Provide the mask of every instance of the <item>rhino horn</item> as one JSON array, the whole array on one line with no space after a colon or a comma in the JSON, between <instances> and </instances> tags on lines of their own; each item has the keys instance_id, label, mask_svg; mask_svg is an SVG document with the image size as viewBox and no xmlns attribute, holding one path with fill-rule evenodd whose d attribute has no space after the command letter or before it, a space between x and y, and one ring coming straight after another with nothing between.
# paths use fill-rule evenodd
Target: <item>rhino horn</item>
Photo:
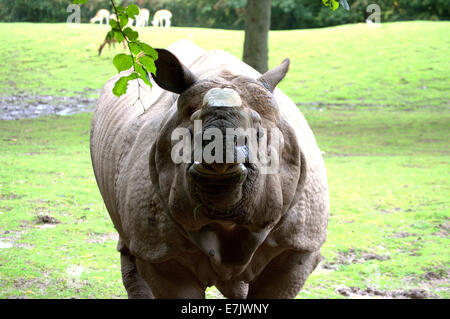
<instances>
[{"instance_id":1,"label":"rhino horn","mask_svg":"<svg viewBox=\"0 0 450 319\"><path fill-rule=\"evenodd\" d=\"M289 70L290 62L289 58L287 58L278 66L268 71L261 76L258 80L260 82L271 92L273 93L273 92L276 87L283 79Z\"/></svg>"},{"instance_id":2,"label":"rhino horn","mask_svg":"<svg viewBox=\"0 0 450 319\"><path fill-rule=\"evenodd\" d=\"M230 88L213 88L208 91L205 95L203 101L203 106L216 107L242 107L242 101L238 93L234 90Z\"/></svg>"}]
</instances>

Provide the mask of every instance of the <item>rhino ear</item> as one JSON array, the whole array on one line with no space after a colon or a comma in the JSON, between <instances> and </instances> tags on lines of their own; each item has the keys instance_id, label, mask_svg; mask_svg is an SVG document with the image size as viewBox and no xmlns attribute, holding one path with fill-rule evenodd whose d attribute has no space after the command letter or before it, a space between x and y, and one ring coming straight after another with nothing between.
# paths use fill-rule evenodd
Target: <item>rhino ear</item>
<instances>
[{"instance_id":1,"label":"rhino ear","mask_svg":"<svg viewBox=\"0 0 450 319\"><path fill-rule=\"evenodd\" d=\"M283 79L289 70L290 62L289 58L287 58L278 66L268 71L261 76L258 80L260 82L271 92L272 92L272 94L276 87Z\"/></svg>"},{"instance_id":2,"label":"rhino ear","mask_svg":"<svg viewBox=\"0 0 450 319\"><path fill-rule=\"evenodd\" d=\"M153 78L158 85L159 86L164 89L174 93L181 94L187 89L194 84L197 80L196 76L185 66L179 61L177 57L168 50L160 49L155 49L158 53L158 58L155 62L156 68L156 76L152 74Z\"/></svg>"}]
</instances>

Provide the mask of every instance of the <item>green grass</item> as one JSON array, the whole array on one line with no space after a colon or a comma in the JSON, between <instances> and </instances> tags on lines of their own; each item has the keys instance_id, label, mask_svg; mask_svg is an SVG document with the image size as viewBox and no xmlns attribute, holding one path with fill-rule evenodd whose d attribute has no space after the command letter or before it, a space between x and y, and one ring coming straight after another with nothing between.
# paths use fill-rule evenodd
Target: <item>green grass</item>
<instances>
[{"instance_id":1,"label":"green grass","mask_svg":"<svg viewBox=\"0 0 450 319\"><path fill-rule=\"evenodd\" d=\"M331 212L327 241L323 247L324 265L311 275L298 298L343 298L335 290L341 285L364 289L371 286L388 291L421 288L440 298L450 298L449 269L450 189L449 178L450 146L450 113L448 109L448 40L445 31L449 23L410 22L383 25L381 29L371 30L362 25L345 26L320 30L272 32L271 65L290 55L293 59L293 67L282 87L299 103L320 103L332 105L319 111L308 106L299 107L307 118L325 155L331 198ZM121 282L119 255L116 251L115 232L95 183L89 156L89 131L92 114L14 121L0 121L0 244L12 243L14 248L0 248L0 297L51 298L125 298L126 294ZM95 57L95 51L106 29L98 26L83 26L79 29L69 29L64 25L0 24L0 39L6 49L0 52L0 84L3 95L36 93L58 95L94 94L89 89L98 89L114 71L110 61L115 51L109 51L101 58ZM162 47L176 39L189 36L207 49L222 48L240 56L243 34L239 32L196 29L174 29L164 35L150 30L145 32L149 42ZM379 52L404 56L395 60L379 58L378 67L366 62L377 57ZM59 225L40 224L38 215L48 215L60 220ZM362 101L383 107L347 108ZM397 78L407 76L408 83L396 85ZM216 289L208 289L208 298L217 296ZM372 39L376 44L364 48L360 43L369 43ZM368 254L378 256L380 260L364 258ZM333 107L340 103L345 104L347 109ZM417 89L424 82L428 90ZM336 52L342 52L341 58L336 58Z\"/></svg>"},{"instance_id":2,"label":"green grass","mask_svg":"<svg viewBox=\"0 0 450 319\"><path fill-rule=\"evenodd\" d=\"M299 297L340 297L334 291L340 284L362 287L375 284L381 289L390 290L423 287L441 297L450 298L448 283L426 281L425 276L429 272L446 274L449 264L447 231L449 226L449 146L437 144L436 148L413 145L425 135L431 140L449 139L449 113L439 112L432 113L416 112L360 111L359 116L349 116L350 111L307 111L306 115L314 130L325 156L329 180L332 211L328 230L329 236L322 252L327 262L334 262L351 249L357 252L368 252L390 256L389 260L341 265L334 271L319 271L311 276ZM42 297L125 297L120 277L119 256L115 249L114 230L97 189L89 158L88 139L91 113L67 117L1 122L0 145L2 152L0 156L0 236L3 241L14 242L14 249L0 249L0 297L21 296L37 298ZM446 124L429 131L418 129L409 132L407 138L398 133L397 122L400 117L403 126L427 127L430 120ZM62 222L51 228L46 228L37 222L37 214L48 214ZM373 126L373 117L384 124L384 134L365 128ZM338 117L347 128L336 134L335 121ZM401 142L394 151L390 140L397 134ZM364 143L364 152L356 155L355 148ZM82 271L80 276L70 275L78 269ZM403 238L397 238L400 233L410 234Z\"/></svg>"},{"instance_id":3,"label":"green grass","mask_svg":"<svg viewBox=\"0 0 450 319\"><path fill-rule=\"evenodd\" d=\"M450 22L406 22L382 24L380 28L371 28L364 24L350 25L314 30L275 31L270 33L270 67L279 64L286 57L292 58L292 68L286 80L280 86L297 103L316 106L327 105L346 107L376 107L411 108L448 107L450 39L448 33ZM99 89L115 72L112 62L113 55L124 50L119 44L109 52L107 47L102 56L97 57L97 50L109 28L98 25L82 25L78 28L65 24L34 24L28 23L12 24L0 23L0 40L2 47L0 54L0 96L21 92L57 95L93 94L88 89ZM243 32L192 28L173 28L169 31L162 31L146 28L140 32L142 39L155 47L166 47L175 41L184 38L190 39L208 50L221 48L240 58L242 54Z\"/></svg>"}]
</instances>

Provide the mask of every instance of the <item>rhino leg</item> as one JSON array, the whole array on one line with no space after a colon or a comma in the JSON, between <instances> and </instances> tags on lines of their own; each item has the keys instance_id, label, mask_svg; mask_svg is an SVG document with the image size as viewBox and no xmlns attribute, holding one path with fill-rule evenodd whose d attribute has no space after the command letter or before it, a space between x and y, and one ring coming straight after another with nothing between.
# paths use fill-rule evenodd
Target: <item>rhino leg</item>
<instances>
[{"instance_id":1,"label":"rhino leg","mask_svg":"<svg viewBox=\"0 0 450 319\"><path fill-rule=\"evenodd\" d=\"M215 286L223 295L224 296L229 299L244 299L247 297L248 289L248 284L241 281L237 281L239 282L217 282Z\"/></svg>"},{"instance_id":2,"label":"rhino leg","mask_svg":"<svg viewBox=\"0 0 450 319\"><path fill-rule=\"evenodd\" d=\"M203 286L194 274L189 270L174 260L170 260L162 263L154 264L149 263L137 258L136 263L140 273L151 288L151 289L156 299L204 299L206 286Z\"/></svg>"},{"instance_id":3,"label":"rhino leg","mask_svg":"<svg viewBox=\"0 0 450 319\"><path fill-rule=\"evenodd\" d=\"M136 265L136 260L134 256L129 253L128 249L119 238L119 242L118 246L121 248L119 250L121 254L121 263L122 279L124 286L127 291L128 297L130 299L155 299L148 285L143 279L138 272Z\"/></svg>"},{"instance_id":4,"label":"rhino leg","mask_svg":"<svg viewBox=\"0 0 450 319\"><path fill-rule=\"evenodd\" d=\"M321 259L320 251L310 252L285 251L281 254L272 260L257 279L251 282L249 286L248 299L285 299L294 298L302 288L307 278L316 267Z\"/></svg>"}]
</instances>

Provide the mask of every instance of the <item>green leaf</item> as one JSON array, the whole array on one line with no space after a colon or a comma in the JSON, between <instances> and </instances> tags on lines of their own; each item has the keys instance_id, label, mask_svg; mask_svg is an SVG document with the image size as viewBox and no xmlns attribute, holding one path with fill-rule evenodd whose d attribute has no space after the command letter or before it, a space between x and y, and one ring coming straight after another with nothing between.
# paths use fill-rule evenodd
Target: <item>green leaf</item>
<instances>
[{"instance_id":1,"label":"green leaf","mask_svg":"<svg viewBox=\"0 0 450 319\"><path fill-rule=\"evenodd\" d=\"M332 0L332 9L334 12L337 8L338 10L339 4L336 0Z\"/></svg>"},{"instance_id":2,"label":"green leaf","mask_svg":"<svg viewBox=\"0 0 450 319\"><path fill-rule=\"evenodd\" d=\"M337 9L339 6L339 2L336 0L322 0L323 4L328 7L330 7L333 11Z\"/></svg>"},{"instance_id":3,"label":"green leaf","mask_svg":"<svg viewBox=\"0 0 450 319\"><path fill-rule=\"evenodd\" d=\"M119 97L125 94L127 90L128 83L129 81L135 79L130 77L132 76L130 75L126 76L124 76L119 79L115 84L114 88L113 89L113 94Z\"/></svg>"},{"instance_id":4,"label":"green leaf","mask_svg":"<svg viewBox=\"0 0 450 319\"><path fill-rule=\"evenodd\" d=\"M135 41L138 37L139 36L138 32L134 31L129 27L128 27L124 29L123 32L127 38L131 41Z\"/></svg>"},{"instance_id":5,"label":"green leaf","mask_svg":"<svg viewBox=\"0 0 450 319\"><path fill-rule=\"evenodd\" d=\"M134 67L135 71L139 77L145 76L146 72L142 66L143 65L137 64L136 63Z\"/></svg>"},{"instance_id":6,"label":"green leaf","mask_svg":"<svg viewBox=\"0 0 450 319\"><path fill-rule=\"evenodd\" d=\"M156 75L156 68L154 60L151 57L147 56L143 56L139 58L139 63L143 66L144 66L147 71L152 73Z\"/></svg>"},{"instance_id":7,"label":"green leaf","mask_svg":"<svg viewBox=\"0 0 450 319\"><path fill-rule=\"evenodd\" d=\"M143 80L146 84L151 86L148 75L148 71L141 65L140 64L136 64L135 66L135 70L139 78Z\"/></svg>"},{"instance_id":8,"label":"green leaf","mask_svg":"<svg viewBox=\"0 0 450 319\"><path fill-rule=\"evenodd\" d=\"M114 35L118 43L122 43L120 42L124 41L124 37L122 33L121 34L120 29L118 32L115 28L114 33Z\"/></svg>"},{"instance_id":9,"label":"green leaf","mask_svg":"<svg viewBox=\"0 0 450 319\"><path fill-rule=\"evenodd\" d=\"M73 3L76 4L84 4L88 2L88 0L73 0Z\"/></svg>"},{"instance_id":10,"label":"green leaf","mask_svg":"<svg viewBox=\"0 0 450 319\"><path fill-rule=\"evenodd\" d=\"M118 22L116 20L112 19L110 19L109 22L110 26L114 29L115 28L119 28Z\"/></svg>"},{"instance_id":11,"label":"green leaf","mask_svg":"<svg viewBox=\"0 0 450 319\"><path fill-rule=\"evenodd\" d=\"M129 18L134 19L136 15L139 15L139 7L133 3L126 8L126 14L127 14Z\"/></svg>"},{"instance_id":12,"label":"green leaf","mask_svg":"<svg viewBox=\"0 0 450 319\"><path fill-rule=\"evenodd\" d=\"M146 84L150 86L151 88L152 86L152 85L150 81L150 77L148 72L145 72L145 75L141 77L140 75L140 77L144 82Z\"/></svg>"},{"instance_id":13,"label":"green leaf","mask_svg":"<svg viewBox=\"0 0 450 319\"><path fill-rule=\"evenodd\" d=\"M126 14L120 14L119 16L120 26L123 28L127 26L129 18L128 17Z\"/></svg>"},{"instance_id":14,"label":"green leaf","mask_svg":"<svg viewBox=\"0 0 450 319\"><path fill-rule=\"evenodd\" d=\"M121 72L130 69L133 65L133 60L131 56L122 53L115 56L113 60L113 63L119 72Z\"/></svg>"},{"instance_id":15,"label":"green leaf","mask_svg":"<svg viewBox=\"0 0 450 319\"><path fill-rule=\"evenodd\" d=\"M148 72L145 72L145 74L141 76L140 74L139 77L139 78L144 81L144 83L150 86L151 88L152 86L152 85L150 81L150 77L148 76Z\"/></svg>"},{"instance_id":16,"label":"green leaf","mask_svg":"<svg viewBox=\"0 0 450 319\"><path fill-rule=\"evenodd\" d=\"M147 44L139 41L133 41L129 43L130 51L131 49L132 53L136 55L140 53L140 52L144 52L146 56L150 56L153 60L157 60L158 59L158 55L157 51Z\"/></svg>"},{"instance_id":17,"label":"green leaf","mask_svg":"<svg viewBox=\"0 0 450 319\"><path fill-rule=\"evenodd\" d=\"M122 6L116 6L117 11L119 14L125 12L126 8Z\"/></svg>"},{"instance_id":18,"label":"green leaf","mask_svg":"<svg viewBox=\"0 0 450 319\"><path fill-rule=\"evenodd\" d=\"M142 50L138 43L139 42L129 42L129 48L134 55L140 54L138 53L142 52Z\"/></svg>"},{"instance_id":19,"label":"green leaf","mask_svg":"<svg viewBox=\"0 0 450 319\"><path fill-rule=\"evenodd\" d=\"M151 46L147 44L142 42L138 42L139 45L142 50L146 55L151 57L153 60L157 60L158 58L158 54L156 50L151 47Z\"/></svg>"}]
</instances>

